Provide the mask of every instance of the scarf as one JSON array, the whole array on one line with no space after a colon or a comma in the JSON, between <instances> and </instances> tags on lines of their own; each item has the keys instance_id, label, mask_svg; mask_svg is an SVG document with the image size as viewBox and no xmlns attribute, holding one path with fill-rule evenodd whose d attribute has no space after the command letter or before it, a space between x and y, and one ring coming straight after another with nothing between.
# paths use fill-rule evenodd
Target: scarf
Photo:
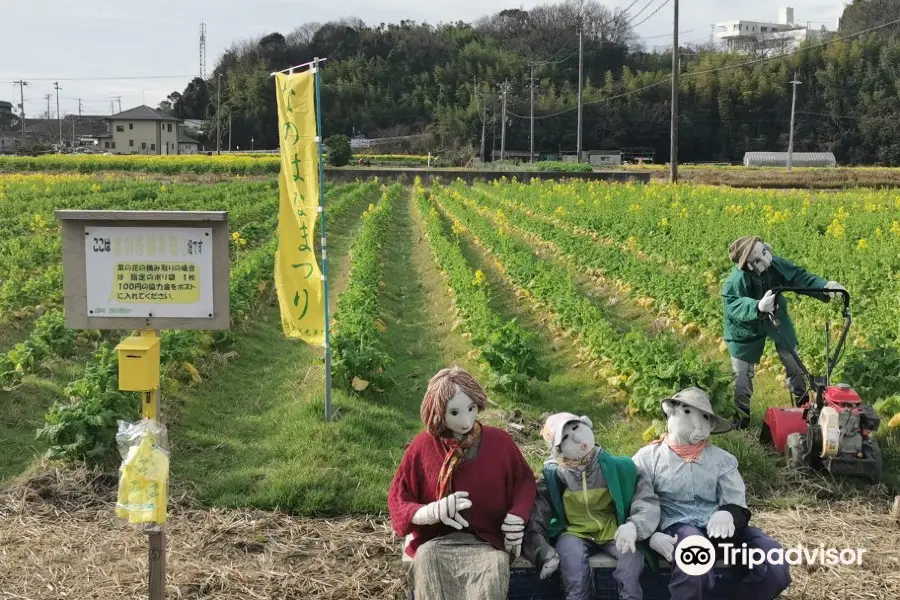
<instances>
[{"instance_id":1,"label":"scarf","mask_svg":"<svg viewBox=\"0 0 900 600\"><path fill-rule=\"evenodd\" d=\"M708 440L704 440L695 444L689 444L679 445L673 443L666 438L666 434L664 434L652 444L657 444L665 442L670 449L686 462L699 462L701 454L708 444Z\"/></svg>"},{"instance_id":2,"label":"scarf","mask_svg":"<svg viewBox=\"0 0 900 600\"><path fill-rule=\"evenodd\" d=\"M591 451L579 459L568 459L561 455L561 454L557 456L557 463L562 467L568 469L584 469L594 461L599 450L599 447L595 446Z\"/></svg>"},{"instance_id":3,"label":"scarf","mask_svg":"<svg viewBox=\"0 0 900 600\"><path fill-rule=\"evenodd\" d=\"M473 427L462 439L458 440L454 437L448 438L439 438L442 447L446 453L438 478L436 490L438 500L446 496L454 473L462 462L467 451L479 442L482 432L482 425L477 420Z\"/></svg>"}]
</instances>

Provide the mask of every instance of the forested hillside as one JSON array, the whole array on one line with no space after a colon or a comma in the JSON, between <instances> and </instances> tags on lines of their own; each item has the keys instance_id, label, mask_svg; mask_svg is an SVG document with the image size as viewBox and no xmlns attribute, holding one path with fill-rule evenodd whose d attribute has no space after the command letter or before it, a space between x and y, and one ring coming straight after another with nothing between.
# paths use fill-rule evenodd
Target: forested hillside
<instances>
[{"instance_id":1,"label":"forested hillside","mask_svg":"<svg viewBox=\"0 0 900 600\"><path fill-rule=\"evenodd\" d=\"M195 79L182 93L174 92L165 106L184 119L215 116L217 81L222 81L223 126L231 115L233 144L241 147L272 148L277 146L274 84L269 72L326 56L323 83L326 135L363 133L371 137L431 132L443 150L480 146L483 112L486 116L487 149L500 145L499 83L510 81L506 148L523 150L529 146L529 76L534 65L536 148L548 152L574 150L576 137L577 49L578 12L571 3L539 7L530 11L507 10L474 23L422 24L404 20L397 24L367 25L356 20L303 25L290 32L270 34L258 40L237 43L220 57L209 81ZM792 56L765 60L682 46L681 125L680 158L685 161L735 161L747 150L785 150L787 143L792 75L799 74L796 150L834 152L841 163L900 165L900 28L894 26L861 35L854 34L900 19L900 4L891 0L857 0L846 9L839 37L848 39L806 48ZM584 4L584 149L653 146L659 161L668 158L671 51L646 52L630 28L628 15L594 3Z\"/></svg>"}]
</instances>

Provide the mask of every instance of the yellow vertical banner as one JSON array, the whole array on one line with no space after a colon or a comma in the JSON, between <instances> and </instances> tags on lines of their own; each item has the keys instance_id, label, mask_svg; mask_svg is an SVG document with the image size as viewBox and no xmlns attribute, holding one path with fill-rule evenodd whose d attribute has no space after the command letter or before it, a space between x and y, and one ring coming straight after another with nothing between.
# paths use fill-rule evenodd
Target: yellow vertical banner
<instances>
[{"instance_id":1,"label":"yellow vertical banner","mask_svg":"<svg viewBox=\"0 0 900 600\"><path fill-rule=\"evenodd\" d=\"M324 314L324 293L321 269L315 255L313 237L320 204L319 163L315 106L315 72L311 70L292 75L281 73L276 75L277 100L281 157L279 184L280 197L278 227L279 240L275 263L275 281L280 307L283 330L286 336L301 339L311 344L324 346L325 331Z\"/></svg>"}]
</instances>

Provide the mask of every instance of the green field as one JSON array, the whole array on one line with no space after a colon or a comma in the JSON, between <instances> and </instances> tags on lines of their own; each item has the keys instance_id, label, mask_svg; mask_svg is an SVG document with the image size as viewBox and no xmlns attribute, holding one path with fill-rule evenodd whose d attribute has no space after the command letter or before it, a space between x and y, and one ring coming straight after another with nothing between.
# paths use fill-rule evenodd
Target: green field
<instances>
[{"instance_id":1,"label":"green field","mask_svg":"<svg viewBox=\"0 0 900 600\"><path fill-rule=\"evenodd\" d=\"M728 361L721 347L720 283L730 269L725 248L738 235L760 233L781 253L852 290L856 319L839 375L856 386L886 417L878 436L888 459L885 483L897 488L900 442L886 422L896 411L897 359L900 274L900 207L888 192L860 191L817 195L806 192L769 192L689 186L546 183L400 187L371 182L328 187L336 421L324 423L322 351L284 338L271 289L277 194L275 181L154 182L141 176L38 174L0 176L0 342L3 346L0 437L6 457L0 476L6 480L35 467L49 447L58 458L117 464L109 433L116 419L136 417L136 397L115 392L115 358L110 349L125 332L66 331L61 323L60 232L52 214L56 208L227 210L232 233L232 330L226 333L166 332L164 405L170 427L174 480L192 484L206 504L283 509L306 515L374 514L384 511L387 486L405 446L420 428L418 409L429 376L446 365L461 364L477 373L492 395L485 421L509 429L536 469L545 457L538 431L543 415L564 409L592 416L600 443L616 452L632 453L659 429L658 399L695 382L712 391L717 407L727 413L730 400ZM764 409L788 401L773 352L766 353L753 402L755 428L716 439L739 458L755 502L791 503L797 493L780 457L756 442ZM818 370L822 363L821 327L827 319L840 326L836 307L804 300L792 306L805 358ZM350 384L355 376L370 386L359 393ZM836 482L851 494L856 484Z\"/></svg>"}]
</instances>

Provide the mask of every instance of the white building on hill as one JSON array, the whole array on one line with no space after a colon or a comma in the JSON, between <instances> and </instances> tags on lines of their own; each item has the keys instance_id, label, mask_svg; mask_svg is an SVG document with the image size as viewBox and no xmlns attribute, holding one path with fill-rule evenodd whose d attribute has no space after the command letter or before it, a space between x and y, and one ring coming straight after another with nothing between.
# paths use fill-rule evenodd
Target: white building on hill
<instances>
[{"instance_id":1,"label":"white building on hill","mask_svg":"<svg viewBox=\"0 0 900 600\"><path fill-rule=\"evenodd\" d=\"M714 27L714 38L729 51L767 56L781 54L795 50L804 42L808 40L814 42L822 40L827 33L826 28L814 29L795 21L794 10L791 6L780 9L779 22L767 22L742 19L716 23Z\"/></svg>"}]
</instances>

